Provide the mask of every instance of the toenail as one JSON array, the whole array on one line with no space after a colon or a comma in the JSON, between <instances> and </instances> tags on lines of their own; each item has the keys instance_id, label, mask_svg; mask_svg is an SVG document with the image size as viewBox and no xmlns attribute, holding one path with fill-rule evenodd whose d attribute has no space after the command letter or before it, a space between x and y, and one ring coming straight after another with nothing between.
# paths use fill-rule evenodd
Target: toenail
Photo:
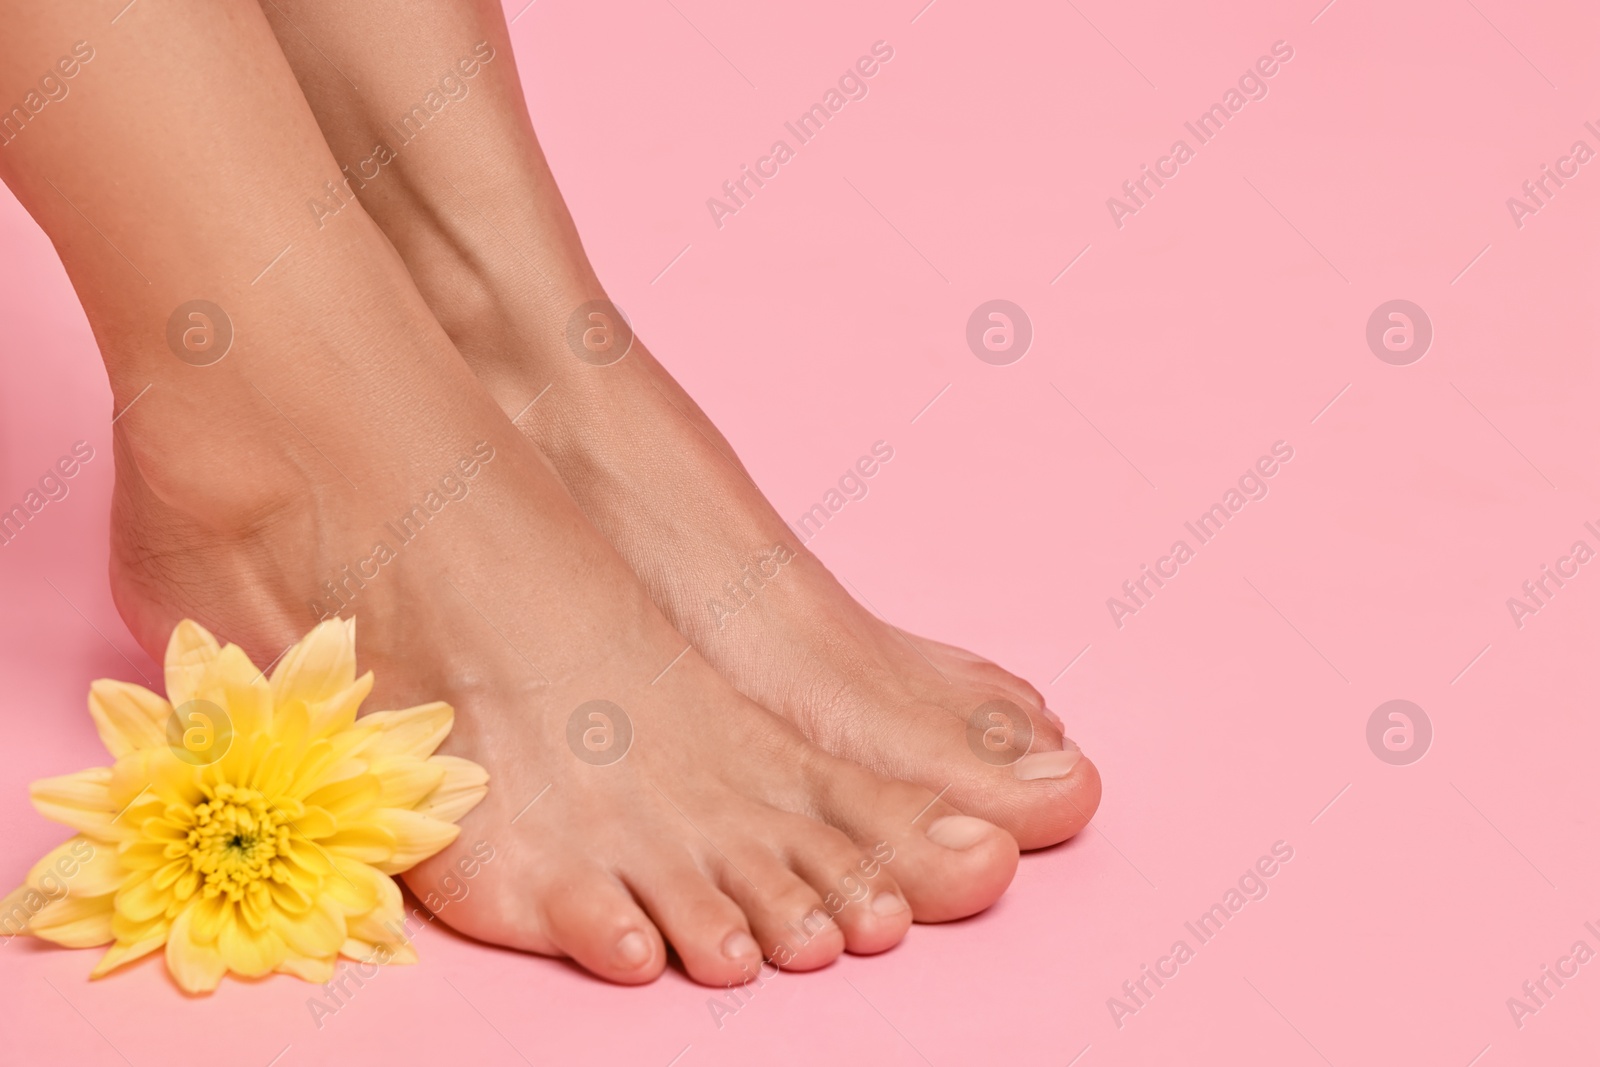
<instances>
[{"instance_id":1,"label":"toenail","mask_svg":"<svg viewBox=\"0 0 1600 1067\"><path fill-rule=\"evenodd\" d=\"M907 908L907 903L900 897L894 893L879 893L873 900L871 906L873 912L879 916L888 917L903 913Z\"/></svg>"},{"instance_id":2,"label":"toenail","mask_svg":"<svg viewBox=\"0 0 1600 1067\"><path fill-rule=\"evenodd\" d=\"M971 816L956 815L943 817L930 825L927 831L928 838L938 844L951 849L962 850L969 848L990 835L994 828L983 820Z\"/></svg>"},{"instance_id":3,"label":"toenail","mask_svg":"<svg viewBox=\"0 0 1600 1067\"><path fill-rule=\"evenodd\" d=\"M745 959L758 956L760 952L759 946L750 934L742 930L736 930L728 935L723 943L722 950L724 957L733 960Z\"/></svg>"},{"instance_id":4,"label":"toenail","mask_svg":"<svg viewBox=\"0 0 1600 1067\"><path fill-rule=\"evenodd\" d=\"M636 930L624 935L616 945L616 958L621 965L629 969L636 969L643 966L651 958L652 952L649 939L642 933Z\"/></svg>"},{"instance_id":5,"label":"toenail","mask_svg":"<svg viewBox=\"0 0 1600 1067\"><path fill-rule=\"evenodd\" d=\"M1013 764L1013 773L1018 780L1055 779L1066 777L1080 760L1083 753L1071 739L1063 739L1064 746L1061 751L1040 752L1027 755Z\"/></svg>"},{"instance_id":6,"label":"toenail","mask_svg":"<svg viewBox=\"0 0 1600 1067\"><path fill-rule=\"evenodd\" d=\"M1041 709L1043 715L1058 731L1064 729L1064 723L1056 714L1047 707Z\"/></svg>"}]
</instances>

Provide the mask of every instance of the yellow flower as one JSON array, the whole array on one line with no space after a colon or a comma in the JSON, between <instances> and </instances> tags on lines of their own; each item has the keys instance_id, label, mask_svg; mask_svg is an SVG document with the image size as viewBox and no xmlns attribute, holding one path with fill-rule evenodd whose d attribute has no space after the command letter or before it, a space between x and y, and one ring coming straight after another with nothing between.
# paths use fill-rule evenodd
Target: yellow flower
<instances>
[{"instance_id":1,"label":"yellow flower","mask_svg":"<svg viewBox=\"0 0 1600 1067\"><path fill-rule=\"evenodd\" d=\"M374 680L371 672L356 678L354 622L336 619L320 624L286 654L268 680L234 644L223 647L201 626L186 620L174 630L165 656L166 699L139 686L104 679L91 684L89 709L115 764L33 783L30 796L40 813L79 832L36 864L24 885L0 903L0 925L8 933L19 915L34 936L76 948L112 943L91 974L95 978L164 946L168 970L185 992L210 992L228 970L248 978L281 971L324 984L340 954L366 961L415 962L404 930L402 895L393 877L438 852L460 833L455 823L487 794L487 773L469 760L432 754L452 728L453 710L443 702L355 717Z\"/></svg>"}]
</instances>

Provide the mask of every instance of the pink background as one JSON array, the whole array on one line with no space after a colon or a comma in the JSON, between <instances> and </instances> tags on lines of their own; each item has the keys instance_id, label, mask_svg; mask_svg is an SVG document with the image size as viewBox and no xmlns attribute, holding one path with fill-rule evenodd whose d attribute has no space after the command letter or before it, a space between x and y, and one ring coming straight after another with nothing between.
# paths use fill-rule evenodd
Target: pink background
<instances>
[{"instance_id":1,"label":"pink background","mask_svg":"<svg viewBox=\"0 0 1600 1067\"><path fill-rule=\"evenodd\" d=\"M419 935L420 967L385 971L319 1031L300 981L228 982L210 1000L183 1000L154 964L90 985L92 955L21 942L0 946L0 996L10 1020L0 1062L105 1064L432 1063L836 1064L1571 1063L1597 1055L1600 962L1592 962L1519 1030L1505 1001L1600 922L1593 648L1600 566L1592 563L1519 631L1505 601L1599 522L1595 294L1600 162L1591 163L1519 230L1504 201L1600 122L1599 18L1588 5L1463 2L1185 5L850 2L756 5L707 0L588 5L539 0L511 28L535 121L604 280L658 354L722 426L784 514L795 519L879 438L896 457L811 545L895 622L990 654L1041 685L1107 781L1096 823L1070 845L1026 857L1009 895L977 920L916 930L892 953L776 980L717 1028L703 990L673 971L648 989L615 989L558 962L485 948L433 927ZM0 556L6 745L0 747L0 875L9 886L64 832L31 811L26 782L103 761L83 704L89 679L151 672L112 610L105 580L110 398L84 318L47 241L9 197L0 207L0 315L5 319L0 504L8 506L81 437L98 457ZM869 87L719 231L704 203L881 38L896 51ZM1296 454L1234 521L1119 631L1104 604L1278 439ZM1280 38L1295 57L1141 212L1114 227L1106 202ZM1269 887L1119 1030L1106 1004L1236 880L1279 839L1296 851ZM972 308L997 296L1025 307L1037 334L1025 359L1003 368L976 360L962 338ZM1363 339L1368 314L1395 297L1421 304L1436 329L1427 357L1404 368L1378 361ZM1395 697L1416 701L1434 723L1432 750L1410 767L1380 763L1364 739L1372 709Z\"/></svg>"}]
</instances>

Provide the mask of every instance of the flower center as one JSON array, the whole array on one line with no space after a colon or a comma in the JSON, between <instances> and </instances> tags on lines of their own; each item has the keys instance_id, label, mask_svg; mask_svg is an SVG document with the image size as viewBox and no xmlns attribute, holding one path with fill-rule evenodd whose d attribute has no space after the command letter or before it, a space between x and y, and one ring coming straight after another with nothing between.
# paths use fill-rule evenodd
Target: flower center
<instances>
[{"instance_id":1,"label":"flower center","mask_svg":"<svg viewBox=\"0 0 1600 1067\"><path fill-rule=\"evenodd\" d=\"M208 898L222 894L238 902L252 884L267 880L286 881L288 873L278 856L287 849L291 830L288 817L276 809L259 791L223 783L207 790L208 800L194 807L194 824L187 836L187 852L194 869L203 877L202 893Z\"/></svg>"}]
</instances>

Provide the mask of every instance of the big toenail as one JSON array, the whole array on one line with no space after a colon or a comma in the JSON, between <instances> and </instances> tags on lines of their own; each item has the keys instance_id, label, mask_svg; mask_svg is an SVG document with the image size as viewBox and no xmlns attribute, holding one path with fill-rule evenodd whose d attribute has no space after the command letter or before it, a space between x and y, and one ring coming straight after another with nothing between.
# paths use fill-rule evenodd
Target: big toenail
<instances>
[{"instance_id":1,"label":"big toenail","mask_svg":"<svg viewBox=\"0 0 1600 1067\"><path fill-rule=\"evenodd\" d=\"M871 907L873 912L880 916L887 917L903 913L907 908L907 904L901 897L893 893L884 892L874 897Z\"/></svg>"},{"instance_id":2,"label":"big toenail","mask_svg":"<svg viewBox=\"0 0 1600 1067\"><path fill-rule=\"evenodd\" d=\"M1067 776L1081 759L1082 754L1078 746L1069 739L1063 739L1065 745L1061 751L1038 752L1025 756L1013 765L1013 773L1018 780L1057 779Z\"/></svg>"},{"instance_id":3,"label":"big toenail","mask_svg":"<svg viewBox=\"0 0 1600 1067\"><path fill-rule=\"evenodd\" d=\"M616 949L616 958L623 967L633 970L642 966L651 958L652 951L649 939L640 931L630 931L619 940Z\"/></svg>"},{"instance_id":4,"label":"big toenail","mask_svg":"<svg viewBox=\"0 0 1600 1067\"><path fill-rule=\"evenodd\" d=\"M942 817L930 825L927 831L928 838L938 844L951 849L962 850L969 848L988 836L994 829L989 823L974 817L959 815Z\"/></svg>"},{"instance_id":5,"label":"big toenail","mask_svg":"<svg viewBox=\"0 0 1600 1067\"><path fill-rule=\"evenodd\" d=\"M748 933L742 930L738 930L729 934L723 942L722 951L725 957L732 960L746 959L758 956L760 952L758 944Z\"/></svg>"}]
</instances>

